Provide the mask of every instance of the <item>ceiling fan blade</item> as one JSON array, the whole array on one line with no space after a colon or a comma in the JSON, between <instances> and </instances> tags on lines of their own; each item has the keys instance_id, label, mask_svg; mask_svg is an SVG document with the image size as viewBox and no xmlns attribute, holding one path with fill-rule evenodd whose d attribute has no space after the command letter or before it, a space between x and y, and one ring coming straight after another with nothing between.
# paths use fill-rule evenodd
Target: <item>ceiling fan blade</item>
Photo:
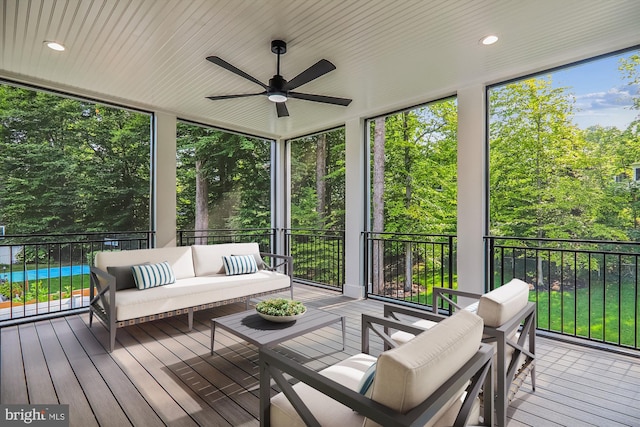
<instances>
[{"instance_id":1,"label":"ceiling fan blade","mask_svg":"<svg viewBox=\"0 0 640 427\"><path fill-rule=\"evenodd\" d=\"M301 73L285 84L284 89L286 91L292 90L309 82L337 68L330 62L328 60L322 59Z\"/></svg>"},{"instance_id":2,"label":"ceiling fan blade","mask_svg":"<svg viewBox=\"0 0 640 427\"><path fill-rule=\"evenodd\" d=\"M289 115L288 109L287 108L284 102L277 102L276 105L277 114L279 118L282 117L288 117Z\"/></svg>"},{"instance_id":3,"label":"ceiling fan blade","mask_svg":"<svg viewBox=\"0 0 640 427\"><path fill-rule=\"evenodd\" d=\"M249 94L243 94L229 95L211 96L205 97L211 100L218 100L227 99L238 98L254 96L261 95L266 95L267 93L266 91L264 92Z\"/></svg>"},{"instance_id":4,"label":"ceiling fan blade","mask_svg":"<svg viewBox=\"0 0 640 427\"><path fill-rule=\"evenodd\" d=\"M241 70L232 65L220 58L216 56L210 56L205 59L211 62L246 79L251 81L261 86L266 90L268 90L268 86L260 81Z\"/></svg>"},{"instance_id":5,"label":"ceiling fan blade","mask_svg":"<svg viewBox=\"0 0 640 427\"><path fill-rule=\"evenodd\" d=\"M319 95L301 93L297 92L288 92L288 97L294 98L317 102L326 103L343 106L347 106L353 101L350 99Z\"/></svg>"}]
</instances>

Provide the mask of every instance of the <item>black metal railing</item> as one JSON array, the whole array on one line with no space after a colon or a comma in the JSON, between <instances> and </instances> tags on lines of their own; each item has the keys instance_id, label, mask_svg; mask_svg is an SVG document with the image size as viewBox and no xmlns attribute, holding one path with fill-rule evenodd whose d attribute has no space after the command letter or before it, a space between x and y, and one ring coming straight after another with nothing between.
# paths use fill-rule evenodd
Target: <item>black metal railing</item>
<instances>
[{"instance_id":1,"label":"black metal railing","mask_svg":"<svg viewBox=\"0 0 640 427\"><path fill-rule=\"evenodd\" d=\"M285 253L292 256L294 260L293 276L295 281L302 283L333 289L342 290L345 278L345 235L344 230L298 229L284 229L285 237Z\"/></svg>"},{"instance_id":2,"label":"black metal railing","mask_svg":"<svg viewBox=\"0 0 640 427\"><path fill-rule=\"evenodd\" d=\"M204 245L222 243L244 243L257 242L263 252L274 252L275 248L275 229L271 228L249 228L245 229L218 229L196 230L178 230L178 246L185 246L199 244Z\"/></svg>"},{"instance_id":3,"label":"black metal railing","mask_svg":"<svg viewBox=\"0 0 640 427\"><path fill-rule=\"evenodd\" d=\"M640 242L614 242L591 240L574 240L506 237L486 237L489 268L488 286L491 290L515 277L528 282L531 290L530 299L537 303L537 329L623 347L638 349L640 336L639 306Z\"/></svg>"},{"instance_id":4,"label":"black metal railing","mask_svg":"<svg viewBox=\"0 0 640 427\"><path fill-rule=\"evenodd\" d=\"M366 253L364 266L368 297L378 297L403 301L415 304L431 306L432 300L432 290L434 286L452 288L456 286L455 262L456 256L455 235L433 234L411 234L380 232L364 232Z\"/></svg>"},{"instance_id":5,"label":"black metal railing","mask_svg":"<svg viewBox=\"0 0 640 427\"><path fill-rule=\"evenodd\" d=\"M97 232L87 233L8 235L1 237L0 243L0 324L18 319L88 307L89 281L89 266L93 264L93 259L96 252L108 250L124 250L152 247L154 232L148 231L126 231L124 232Z\"/></svg>"}]
</instances>

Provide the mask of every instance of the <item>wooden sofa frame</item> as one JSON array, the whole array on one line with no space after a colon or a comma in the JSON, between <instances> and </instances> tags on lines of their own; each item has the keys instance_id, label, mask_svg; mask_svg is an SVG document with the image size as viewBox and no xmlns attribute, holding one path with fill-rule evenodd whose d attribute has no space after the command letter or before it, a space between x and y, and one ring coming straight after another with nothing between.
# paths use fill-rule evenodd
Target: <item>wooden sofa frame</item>
<instances>
[{"instance_id":1,"label":"wooden sofa frame","mask_svg":"<svg viewBox=\"0 0 640 427\"><path fill-rule=\"evenodd\" d=\"M506 426L506 410L529 373L531 380L532 390L535 391L535 353L536 321L536 303L528 302L526 306L501 326L496 328L485 325L483 343L495 343L497 359L495 369L497 378L495 394L496 420L497 426ZM416 309L406 306L388 304L384 305L384 317L401 320L397 315L404 315L437 322L443 318L439 306L440 301L447 302L454 310L460 310L464 308L453 300L454 296L480 300L481 294L439 287L433 287L433 293L432 312ZM520 334L517 340L509 339L507 334L516 329L520 324ZM510 363L506 364L508 348L514 349ZM524 357L524 362L520 363L520 357Z\"/></svg>"},{"instance_id":2,"label":"wooden sofa frame","mask_svg":"<svg viewBox=\"0 0 640 427\"><path fill-rule=\"evenodd\" d=\"M204 303L196 306L120 321L116 321L116 284L115 277L100 269L90 266L90 305L89 324L91 328L94 315L100 319L109 332L109 352L112 352L115 347L116 332L118 328L187 313L188 317L188 329L192 330L194 312L220 306L244 301L248 310L250 299L283 291L279 289L247 295L241 297ZM293 300L293 285L292 281L293 269L293 260L290 256L260 252L260 256L271 260L269 266L265 261L265 269L273 271L284 266L284 272L290 277L290 295Z\"/></svg>"},{"instance_id":3,"label":"wooden sofa frame","mask_svg":"<svg viewBox=\"0 0 640 427\"><path fill-rule=\"evenodd\" d=\"M385 427L422 426L427 422L452 398L467 384L465 398L455 420L454 427L459 427L467 424L474 402L482 389L493 391L492 371L493 351L491 345L481 344L479 349L467 363L428 398L409 412L402 414L318 373L291 359L284 356L276 351L263 347L259 348L260 388L260 426L270 426L271 378L277 384L307 426L321 426L285 377L287 375L306 384ZM362 314L362 353L369 353L369 329L373 330L377 335L378 330L372 326L377 323L412 333L419 333L425 330L410 326L405 323L379 317ZM493 403L490 398L484 405L482 425L493 426ZM389 343L393 348L396 343Z\"/></svg>"}]
</instances>

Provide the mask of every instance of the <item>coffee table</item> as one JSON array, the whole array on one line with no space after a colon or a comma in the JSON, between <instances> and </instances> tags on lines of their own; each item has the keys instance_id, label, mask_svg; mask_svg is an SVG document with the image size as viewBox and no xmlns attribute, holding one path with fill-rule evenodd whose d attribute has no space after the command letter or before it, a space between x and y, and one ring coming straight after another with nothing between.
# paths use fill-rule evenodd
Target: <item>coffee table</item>
<instances>
[{"instance_id":1,"label":"coffee table","mask_svg":"<svg viewBox=\"0 0 640 427\"><path fill-rule=\"evenodd\" d=\"M294 338L340 321L342 329L342 341L344 350L346 333L345 316L340 316L324 311L307 307L307 310L303 316L292 322L280 323L268 321L259 316L255 310L251 310L211 319L211 352L213 356L214 348L215 332L217 328L225 330L259 347L272 347L284 341Z\"/></svg>"}]
</instances>

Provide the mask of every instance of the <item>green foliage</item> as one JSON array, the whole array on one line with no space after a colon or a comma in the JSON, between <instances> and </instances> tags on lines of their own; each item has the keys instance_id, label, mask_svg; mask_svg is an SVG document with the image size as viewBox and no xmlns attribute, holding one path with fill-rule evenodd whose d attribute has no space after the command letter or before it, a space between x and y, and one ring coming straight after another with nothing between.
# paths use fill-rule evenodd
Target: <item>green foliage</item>
<instances>
[{"instance_id":1,"label":"green foliage","mask_svg":"<svg viewBox=\"0 0 640 427\"><path fill-rule=\"evenodd\" d=\"M408 111L386 117L385 123L384 208L384 231L390 232L439 234L444 233L455 234L457 225L457 108L454 97ZM375 122L371 122L372 130Z\"/></svg>"},{"instance_id":2,"label":"green foliage","mask_svg":"<svg viewBox=\"0 0 640 427\"><path fill-rule=\"evenodd\" d=\"M290 141L291 149L291 227L297 229L344 230L345 217L345 138L344 127L323 133Z\"/></svg>"},{"instance_id":3,"label":"green foliage","mask_svg":"<svg viewBox=\"0 0 640 427\"><path fill-rule=\"evenodd\" d=\"M45 233L65 233L93 231L148 230L149 226L150 119L147 115L66 98L41 92L0 84L0 150L3 154L0 164L0 223L9 226L8 232L12 234Z\"/></svg>"},{"instance_id":4,"label":"green foliage","mask_svg":"<svg viewBox=\"0 0 640 427\"><path fill-rule=\"evenodd\" d=\"M273 316L292 316L304 313L306 311L306 307L301 302L282 298L276 298L274 299L270 299L259 302L256 306L256 310L261 313Z\"/></svg>"},{"instance_id":5,"label":"green foliage","mask_svg":"<svg viewBox=\"0 0 640 427\"><path fill-rule=\"evenodd\" d=\"M490 92L490 222L492 235L571 239L628 240L636 235L637 219L640 208L637 191L627 178L617 183L615 177L631 177L631 164L639 160L640 142L637 131L633 126L624 131L613 128L595 127L581 131L573 122L575 100L567 88L552 88L551 75L544 78L533 78L505 85Z\"/></svg>"},{"instance_id":6,"label":"green foliage","mask_svg":"<svg viewBox=\"0 0 640 427\"><path fill-rule=\"evenodd\" d=\"M225 132L211 128L184 123L178 123L177 136L177 213L178 229L194 229L196 216L196 163L198 163L200 176L206 186L209 228L269 228L271 223L270 194L271 170L270 155L271 141L262 140Z\"/></svg>"}]
</instances>

